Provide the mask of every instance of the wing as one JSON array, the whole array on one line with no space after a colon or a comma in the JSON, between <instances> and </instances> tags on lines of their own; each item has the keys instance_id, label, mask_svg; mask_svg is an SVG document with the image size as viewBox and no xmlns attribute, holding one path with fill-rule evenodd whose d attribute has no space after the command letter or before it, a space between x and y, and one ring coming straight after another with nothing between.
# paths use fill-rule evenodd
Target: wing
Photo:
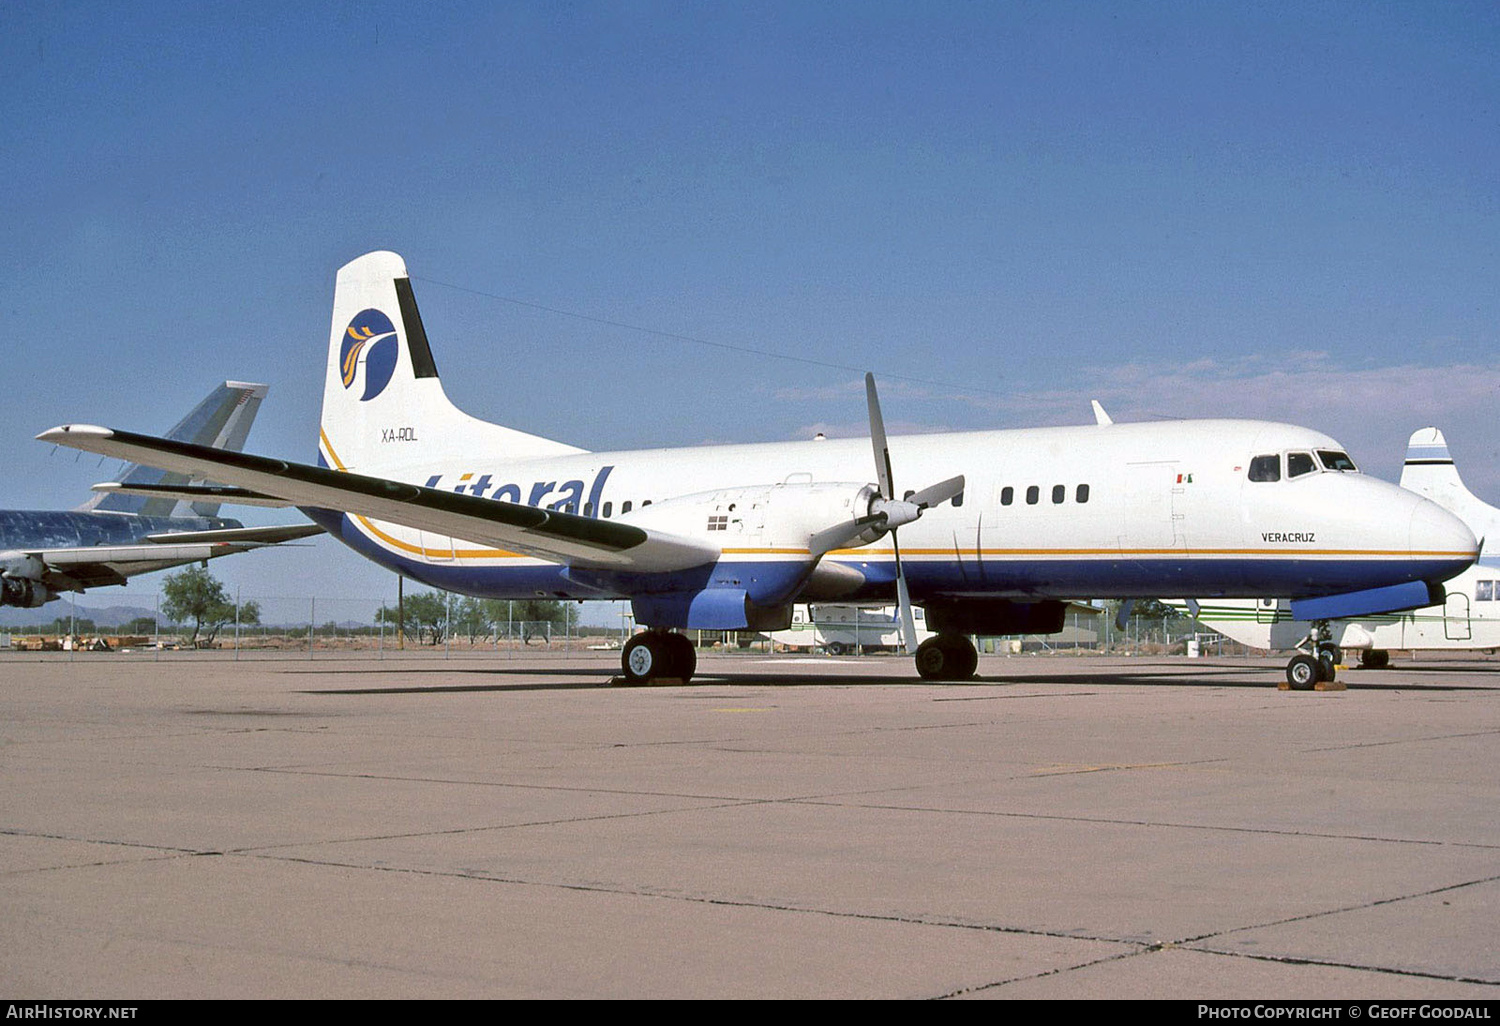
<instances>
[{"instance_id":1,"label":"wing","mask_svg":"<svg viewBox=\"0 0 1500 1026\"><path fill-rule=\"evenodd\" d=\"M214 531L166 533L151 536L143 543L66 548L46 548L16 550L40 561L45 568L40 580L57 591L122 584L131 576L180 565L215 558L321 533L322 529L315 525L294 525L283 527L228 529Z\"/></svg>"},{"instance_id":2,"label":"wing","mask_svg":"<svg viewBox=\"0 0 1500 1026\"><path fill-rule=\"evenodd\" d=\"M149 465L249 490L251 496L361 515L565 564L654 572L686 569L715 561L720 550L693 540L622 523L442 491L407 483L88 425L67 425L39 434L37 439Z\"/></svg>"}]
</instances>

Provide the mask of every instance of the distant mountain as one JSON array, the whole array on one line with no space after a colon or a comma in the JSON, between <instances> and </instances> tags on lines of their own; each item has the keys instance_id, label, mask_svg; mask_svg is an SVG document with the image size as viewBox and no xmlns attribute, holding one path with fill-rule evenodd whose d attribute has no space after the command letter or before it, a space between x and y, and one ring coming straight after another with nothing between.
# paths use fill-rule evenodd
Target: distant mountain
<instances>
[{"instance_id":1,"label":"distant mountain","mask_svg":"<svg viewBox=\"0 0 1500 1026\"><path fill-rule=\"evenodd\" d=\"M11 629L48 625L60 618L66 620L72 611L68 601L54 601L37 608L23 608L8 606L0 606L0 628ZM78 619L92 619L97 625L111 627L126 624L138 617L155 617L155 609L121 605L94 607L77 604L76 615Z\"/></svg>"}]
</instances>

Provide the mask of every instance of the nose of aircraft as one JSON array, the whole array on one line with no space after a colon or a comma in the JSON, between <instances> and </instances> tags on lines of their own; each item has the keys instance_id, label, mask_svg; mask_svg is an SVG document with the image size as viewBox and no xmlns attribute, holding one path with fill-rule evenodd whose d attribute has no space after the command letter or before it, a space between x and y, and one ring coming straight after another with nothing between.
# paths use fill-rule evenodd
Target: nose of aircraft
<instances>
[{"instance_id":1,"label":"nose of aircraft","mask_svg":"<svg viewBox=\"0 0 1500 1026\"><path fill-rule=\"evenodd\" d=\"M1461 572L1475 561L1479 554L1479 542L1465 522L1430 500L1420 498L1412 510L1409 525L1409 545L1413 557L1430 559L1442 569L1439 575L1429 578L1430 583L1437 583Z\"/></svg>"}]
</instances>

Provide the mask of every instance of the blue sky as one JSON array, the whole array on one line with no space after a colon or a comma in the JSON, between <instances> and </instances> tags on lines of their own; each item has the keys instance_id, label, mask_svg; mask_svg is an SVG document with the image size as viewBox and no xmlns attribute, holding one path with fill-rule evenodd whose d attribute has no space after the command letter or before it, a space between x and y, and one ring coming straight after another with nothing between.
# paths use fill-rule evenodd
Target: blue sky
<instances>
[{"instance_id":1,"label":"blue sky","mask_svg":"<svg viewBox=\"0 0 1500 1026\"><path fill-rule=\"evenodd\" d=\"M893 431L1088 422L1088 398L1099 397L1117 420L1233 415L1292 421L1334 433L1372 473L1395 480L1408 433L1429 423L1444 429L1473 490L1500 502L1500 282L1500 8L1488 3L924 3L38 4L0 4L0 315L8 341L1 504L21 508L71 507L114 468L30 441L35 432L67 420L162 431L219 379L263 380L272 386L249 447L288 458L313 459L334 270L367 249L392 248L406 257L447 391L469 413L590 448L794 438L865 430L859 371L876 371ZM257 594L385 595L389 576L328 541L312 548L219 561L220 577Z\"/></svg>"}]
</instances>

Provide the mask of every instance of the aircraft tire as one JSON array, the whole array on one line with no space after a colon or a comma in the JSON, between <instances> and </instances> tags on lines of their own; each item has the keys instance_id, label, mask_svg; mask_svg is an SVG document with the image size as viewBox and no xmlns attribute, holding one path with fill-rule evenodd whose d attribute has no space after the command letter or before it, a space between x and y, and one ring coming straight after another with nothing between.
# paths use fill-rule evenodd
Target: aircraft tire
<instances>
[{"instance_id":1,"label":"aircraft tire","mask_svg":"<svg viewBox=\"0 0 1500 1026\"><path fill-rule=\"evenodd\" d=\"M696 669L696 651L690 639L685 634L670 632L663 635L667 666L661 676L680 678L686 684L693 676Z\"/></svg>"},{"instance_id":2,"label":"aircraft tire","mask_svg":"<svg viewBox=\"0 0 1500 1026\"><path fill-rule=\"evenodd\" d=\"M835 642L831 642L824 646L826 653L832 656L841 656L844 652L844 647L841 643Z\"/></svg>"},{"instance_id":3,"label":"aircraft tire","mask_svg":"<svg viewBox=\"0 0 1500 1026\"><path fill-rule=\"evenodd\" d=\"M629 684L645 684L659 676L664 676L670 660L667 647L663 642L663 634L657 631L649 631L633 636L623 649L621 658L623 674Z\"/></svg>"},{"instance_id":4,"label":"aircraft tire","mask_svg":"<svg viewBox=\"0 0 1500 1026\"><path fill-rule=\"evenodd\" d=\"M1365 651L1361 654L1360 667L1366 669L1383 669L1389 667L1389 652L1385 650L1370 649Z\"/></svg>"},{"instance_id":5,"label":"aircraft tire","mask_svg":"<svg viewBox=\"0 0 1500 1026\"><path fill-rule=\"evenodd\" d=\"M973 677L977 668L978 658L978 653L971 641L965 636L956 636L951 639L950 646L954 668L954 680L967 680Z\"/></svg>"},{"instance_id":6,"label":"aircraft tire","mask_svg":"<svg viewBox=\"0 0 1500 1026\"><path fill-rule=\"evenodd\" d=\"M1320 661L1312 656L1300 653L1290 659L1286 667L1286 678L1291 690L1313 690L1320 677Z\"/></svg>"},{"instance_id":7,"label":"aircraft tire","mask_svg":"<svg viewBox=\"0 0 1500 1026\"><path fill-rule=\"evenodd\" d=\"M963 680L972 676L977 666L978 654L966 637L955 635L940 635L922 642L915 656L916 666L919 676L927 680Z\"/></svg>"},{"instance_id":8,"label":"aircraft tire","mask_svg":"<svg viewBox=\"0 0 1500 1026\"><path fill-rule=\"evenodd\" d=\"M1318 680L1322 682L1332 682L1336 677L1336 670L1339 654L1336 649L1324 649L1319 651L1317 656L1319 673Z\"/></svg>"},{"instance_id":9,"label":"aircraft tire","mask_svg":"<svg viewBox=\"0 0 1500 1026\"><path fill-rule=\"evenodd\" d=\"M920 677L925 680L944 680L944 672L948 659L948 654L937 638L930 638L920 644L915 655L915 664Z\"/></svg>"}]
</instances>

